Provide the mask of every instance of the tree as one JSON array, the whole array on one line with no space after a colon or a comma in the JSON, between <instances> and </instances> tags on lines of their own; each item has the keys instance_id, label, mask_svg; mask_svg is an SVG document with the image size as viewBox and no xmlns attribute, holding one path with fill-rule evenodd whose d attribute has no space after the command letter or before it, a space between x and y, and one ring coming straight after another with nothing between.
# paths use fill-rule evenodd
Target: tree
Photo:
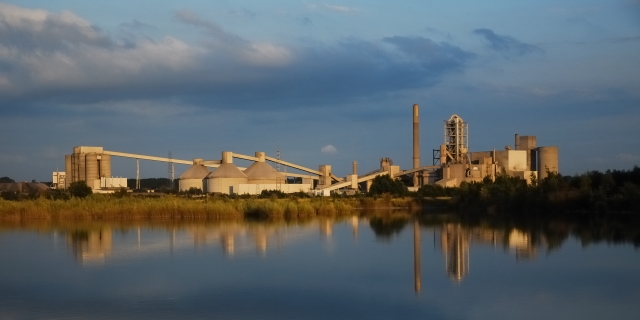
<instances>
[{"instance_id":1,"label":"tree","mask_svg":"<svg viewBox=\"0 0 640 320\"><path fill-rule=\"evenodd\" d=\"M381 195L385 193L388 193L394 196L402 197L407 195L408 190L402 181L392 178L388 175L381 175L373 179L371 187L369 191L369 195Z\"/></svg>"},{"instance_id":2,"label":"tree","mask_svg":"<svg viewBox=\"0 0 640 320\"><path fill-rule=\"evenodd\" d=\"M12 179L8 177L4 176L5 177L0 177L0 183L14 183L16 182Z\"/></svg>"},{"instance_id":3,"label":"tree","mask_svg":"<svg viewBox=\"0 0 640 320\"><path fill-rule=\"evenodd\" d=\"M72 197L84 198L92 194L92 190L86 183L86 181L79 181L75 182L72 182L68 188L68 190Z\"/></svg>"}]
</instances>

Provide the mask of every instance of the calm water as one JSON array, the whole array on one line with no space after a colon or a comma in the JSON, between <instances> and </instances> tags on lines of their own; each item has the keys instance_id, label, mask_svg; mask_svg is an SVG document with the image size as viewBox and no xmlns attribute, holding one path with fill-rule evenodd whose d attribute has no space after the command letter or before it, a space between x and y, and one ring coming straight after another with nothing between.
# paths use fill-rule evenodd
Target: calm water
<instances>
[{"instance_id":1,"label":"calm water","mask_svg":"<svg viewBox=\"0 0 640 320\"><path fill-rule=\"evenodd\" d=\"M611 241L601 241L602 235L583 234L578 238L571 234L586 233L569 224L551 223L536 227L491 226L487 223L466 224L447 217L415 219L408 215L393 213L370 217L327 218L284 222L228 221L224 222L132 224L77 223L1 226L0 235L0 319L289 319L640 319L640 251L629 241L614 235Z\"/></svg>"}]
</instances>

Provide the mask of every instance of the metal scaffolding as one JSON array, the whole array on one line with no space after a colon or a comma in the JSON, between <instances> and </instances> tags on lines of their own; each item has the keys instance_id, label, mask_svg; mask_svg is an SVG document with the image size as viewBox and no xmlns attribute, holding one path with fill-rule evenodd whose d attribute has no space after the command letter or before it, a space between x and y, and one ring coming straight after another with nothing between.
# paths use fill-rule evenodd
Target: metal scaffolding
<instances>
[{"instance_id":1,"label":"metal scaffolding","mask_svg":"<svg viewBox=\"0 0 640 320\"><path fill-rule=\"evenodd\" d=\"M458 115L454 114L450 118L449 120L445 120L444 125L444 144L449 158L447 163L464 163L467 161L468 143L468 124L461 119Z\"/></svg>"}]
</instances>

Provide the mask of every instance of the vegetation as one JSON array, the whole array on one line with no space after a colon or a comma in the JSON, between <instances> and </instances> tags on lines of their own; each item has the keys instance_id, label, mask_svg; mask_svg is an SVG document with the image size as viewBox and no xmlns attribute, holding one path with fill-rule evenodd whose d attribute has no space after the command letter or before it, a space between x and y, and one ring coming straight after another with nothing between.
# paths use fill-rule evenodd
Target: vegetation
<instances>
[{"instance_id":1,"label":"vegetation","mask_svg":"<svg viewBox=\"0 0 640 320\"><path fill-rule=\"evenodd\" d=\"M86 182L81 180L82 181L73 182L69 185L68 190L71 196L79 198L84 198L92 194L92 189L88 186Z\"/></svg>"},{"instance_id":2,"label":"vegetation","mask_svg":"<svg viewBox=\"0 0 640 320\"><path fill-rule=\"evenodd\" d=\"M12 179L6 176L2 177L0 177L0 183L14 183L16 182Z\"/></svg>"},{"instance_id":3,"label":"vegetation","mask_svg":"<svg viewBox=\"0 0 640 320\"><path fill-rule=\"evenodd\" d=\"M472 183L462 183L458 188L445 188L438 186L424 186L418 191L418 195L421 199L439 197L451 197L450 204L463 210L477 211L522 213L526 212L616 212L640 212L640 170L637 166L630 170L609 170L604 173L592 171L580 175L570 176L565 176L552 172L548 172L548 176L538 183L528 185L524 179L514 177L510 177L505 174L499 175L493 182L486 177L482 182Z\"/></svg>"},{"instance_id":4,"label":"vegetation","mask_svg":"<svg viewBox=\"0 0 640 320\"><path fill-rule=\"evenodd\" d=\"M401 180L392 178L388 175L382 175L374 178L371 186L369 191L369 195L374 196L380 196L384 194L389 194L394 197L403 197L408 194L408 190L405 184Z\"/></svg>"}]
</instances>

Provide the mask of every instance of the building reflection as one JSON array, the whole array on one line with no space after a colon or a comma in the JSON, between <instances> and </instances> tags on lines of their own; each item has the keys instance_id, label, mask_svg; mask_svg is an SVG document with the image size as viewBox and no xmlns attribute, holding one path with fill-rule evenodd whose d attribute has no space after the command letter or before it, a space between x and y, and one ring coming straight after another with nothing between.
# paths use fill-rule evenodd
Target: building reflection
<instances>
[{"instance_id":1,"label":"building reflection","mask_svg":"<svg viewBox=\"0 0 640 320\"><path fill-rule=\"evenodd\" d=\"M108 228L102 228L104 229L90 230L75 230L68 233L67 240L72 250L74 256L78 262L84 265L89 265L104 264L107 255L111 254L112 248L112 231Z\"/></svg>"},{"instance_id":2,"label":"building reflection","mask_svg":"<svg viewBox=\"0 0 640 320\"><path fill-rule=\"evenodd\" d=\"M537 255L537 248L540 244L535 239L535 235L530 232L514 228L505 229L486 227L466 227L459 223L449 223L440 226L440 245L445 265L445 269L448 276L456 283L460 283L469 272L471 262L469 258L470 254L470 248L474 245L488 245L495 248L502 247L504 251L513 254L515 257L516 261L526 261L535 259Z\"/></svg>"},{"instance_id":3,"label":"building reflection","mask_svg":"<svg viewBox=\"0 0 640 320\"><path fill-rule=\"evenodd\" d=\"M458 282L462 281L468 272L469 270L469 231L459 225L449 224L450 225L445 225L441 233L441 247L445 263L445 269L448 275L453 281Z\"/></svg>"}]
</instances>

